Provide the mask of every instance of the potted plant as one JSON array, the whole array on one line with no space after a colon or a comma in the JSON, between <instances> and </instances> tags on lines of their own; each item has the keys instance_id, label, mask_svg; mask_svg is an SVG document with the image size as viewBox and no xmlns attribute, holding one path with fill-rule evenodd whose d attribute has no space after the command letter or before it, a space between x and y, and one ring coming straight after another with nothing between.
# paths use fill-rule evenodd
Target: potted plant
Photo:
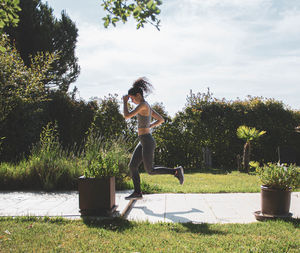
<instances>
[{"instance_id":1,"label":"potted plant","mask_svg":"<svg viewBox=\"0 0 300 253\"><path fill-rule=\"evenodd\" d=\"M291 164L289 165L285 164L273 163L268 163L261 167L257 164L253 166L256 167L256 172L260 179L262 183L261 190L261 212L256 212L258 220L261 217L288 217L292 215L289 212L290 207L291 195L291 191L296 188L300 187L300 168L295 165Z\"/></svg>"},{"instance_id":2,"label":"potted plant","mask_svg":"<svg viewBox=\"0 0 300 253\"><path fill-rule=\"evenodd\" d=\"M83 159L85 166L84 175L80 177L78 182L79 200L79 206L81 215L86 216L109 216L113 214L117 207L115 204L115 176L117 176L119 172L119 162L121 158L118 152L115 152L115 147L116 143L112 141L111 143L105 142L99 137L95 136L94 134L90 134L87 140L86 147Z\"/></svg>"}]
</instances>

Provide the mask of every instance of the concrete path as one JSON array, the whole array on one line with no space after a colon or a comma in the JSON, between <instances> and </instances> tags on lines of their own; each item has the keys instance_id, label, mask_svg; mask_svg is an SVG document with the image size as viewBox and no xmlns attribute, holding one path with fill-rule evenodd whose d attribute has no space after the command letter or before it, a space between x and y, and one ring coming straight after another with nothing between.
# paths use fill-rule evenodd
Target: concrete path
<instances>
[{"instance_id":1,"label":"concrete path","mask_svg":"<svg viewBox=\"0 0 300 253\"><path fill-rule=\"evenodd\" d=\"M143 199L131 202L133 203L126 213L129 202L123 198L132 192L130 191L116 192L116 203L118 207L117 211L121 214L125 212L125 215L128 220L158 222L173 222L214 223L245 223L256 222L253 212L260 210L260 193L208 194L156 194L144 195ZM41 192L0 192L0 216L56 216L74 219L80 219L78 198L79 199L77 190L69 192L57 192L53 193ZM293 213L293 218L300 218L300 192L293 192L292 196L290 212Z\"/></svg>"}]
</instances>

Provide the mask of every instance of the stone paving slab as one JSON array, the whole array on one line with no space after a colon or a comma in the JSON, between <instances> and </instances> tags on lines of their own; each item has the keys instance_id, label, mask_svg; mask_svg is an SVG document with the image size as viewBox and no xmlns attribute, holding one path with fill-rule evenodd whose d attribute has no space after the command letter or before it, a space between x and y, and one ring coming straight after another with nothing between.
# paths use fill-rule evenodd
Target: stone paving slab
<instances>
[{"instance_id":1,"label":"stone paving slab","mask_svg":"<svg viewBox=\"0 0 300 253\"><path fill-rule=\"evenodd\" d=\"M126 216L127 220L157 222L173 222L214 223L245 223L256 222L253 212L260 210L260 193L239 193L227 194L223 193L221 194L156 194L144 195L144 199L134 201ZM74 219L80 219L78 191L71 191L67 192L57 192L53 193L45 192L0 192L0 216L56 216ZM127 207L129 202L123 198L131 193L130 191L122 191L116 193L116 204L118 213L122 214ZM300 192L293 192L292 195L290 212L293 213L293 218L300 218Z\"/></svg>"},{"instance_id":2,"label":"stone paving slab","mask_svg":"<svg viewBox=\"0 0 300 253\"><path fill-rule=\"evenodd\" d=\"M260 193L237 193L229 194L224 193L220 194L157 194L145 195L143 199L135 202L133 207L127 218L130 220L146 221L154 223L157 222L174 222L213 223L247 223L256 222L253 212L260 210ZM292 195L290 212L293 213L293 218L300 218L300 193L293 192Z\"/></svg>"},{"instance_id":3,"label":"stone paving slab","mask_svg":"<svg viewBox=\"0 0 300 253\"><path fill-rule=\"evenodd\" d=\"M165 200L166 198L164 194L151 194L149 195L145 195L144 194L143 199L135 201L132 208L130 212L127 217L127 219L137 221L163 222L165 221L165 211L166 207Z\"/></svg>"},{"instance_id":4,"label":"stone paving slab","mask_svg":"<svg viewBox=\"0 0 300 253\"><path fill-rule=\"evenodd\" d=\"M71 191L69 192L57 192L53 193L43 192L0 192L0 216L24 216L28 215L35 216L76 216L80 217L79 209L78 196L78 191Z\"/></svg>"},{"instance_id":5,"label":"stone paving slab","mask_svg":"<svg viewBox=\"0 0 300 253\"><path fill-rule=\"evenodd\" d=\"M0 216L33 216L66 217L76 219L80 219L79 204L79 200L78 191L58 192L5 192L1 191L0 194ZM125 209L129 201L123 199L132 192L130 191L116 192L116 205L118 205L117 212L120 213Z\"/></svg>"},{"instance_id":6,"label":"stone paving slab","mask_svg":"<svg viewBox=\"0 0 300 253\"><path fill-rule=\"evenodd\" d=\"M217 220L209 206L208 206L205 198L203 194L181 194L181 196L175 194L166 195L167 200L166 201L166 221L173 222L197 222L201 221L204 222L215 223Z\"/></svg>"}]
</instances>

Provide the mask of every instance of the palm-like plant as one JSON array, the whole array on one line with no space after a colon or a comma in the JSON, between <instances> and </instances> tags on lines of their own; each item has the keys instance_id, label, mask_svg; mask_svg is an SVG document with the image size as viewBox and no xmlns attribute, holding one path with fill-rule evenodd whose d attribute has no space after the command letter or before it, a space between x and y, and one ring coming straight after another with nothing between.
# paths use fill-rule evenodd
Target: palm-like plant
<instances>
[{"instance_id":1,"label":"palm-like plant","mask_svg":"<svg viewBox=\"0 0 300 253\"><path fill-rule=\"evenodd\" d=\"M237 133L238 138L240 138L246 141L243 151L243 166L245 171L249 172L249 166L251 150L251 143L252 141L256 141L258 138L266 133L266 131L260 131L253 127L253 128L248 127L248 126L243 125L239 127L238 126Z\"/></svg>"}]
</instances>

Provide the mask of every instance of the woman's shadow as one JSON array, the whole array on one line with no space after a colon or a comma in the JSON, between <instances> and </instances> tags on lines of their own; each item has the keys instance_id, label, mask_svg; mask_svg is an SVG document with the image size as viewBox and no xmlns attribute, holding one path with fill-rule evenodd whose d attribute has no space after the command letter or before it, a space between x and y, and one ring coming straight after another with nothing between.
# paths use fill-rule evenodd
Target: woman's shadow
<instances>
[{"instance_id":1,"label":"woman's shadow","mask_svg":"<svg viewBox=\"0 0 300 253\"><path fill-rule=\"evenodd\" d=\"M200 233L209 235L218 234L225 234L225 232L212 229L211 224L205 223L196 223L196 224L191 220L187 218L181 216L179 216L183 214L194 213L203 213L203 211L193 208L191 210L187 211L171 212L160 214L155 213L151 210L144 206L140 206L138 207L134 207L134 208L143 210L146 215L153 216L161 218L168 219L175 223L181 223L183 227L184 227L193 233ZM178 232L182 232L182 229L178 229L177 233ZM176 230L176 228L173 229ZM168 221L163 221L166 222Z\"/></svg>"},{"instance_id":2,"label":"woman's shadow","mask_svg":"<svg viewBox=\"0 0 300 253\"><path fill-rule=\"evenodd\" d=\"M134 207L135 209L139 209L143 210L146 215L157 217L170 220L177 223L179 222L182 223L186 223L191 222L193 221L189 219L181 216L179 216L183 214L194 213L203 213L203 211L193 208L192 209L188 211L170 212L165 213L161 214L155 213L151 210L149 209L145 206L140 206L138 207Z\"/></svg>"}]
</instances>

